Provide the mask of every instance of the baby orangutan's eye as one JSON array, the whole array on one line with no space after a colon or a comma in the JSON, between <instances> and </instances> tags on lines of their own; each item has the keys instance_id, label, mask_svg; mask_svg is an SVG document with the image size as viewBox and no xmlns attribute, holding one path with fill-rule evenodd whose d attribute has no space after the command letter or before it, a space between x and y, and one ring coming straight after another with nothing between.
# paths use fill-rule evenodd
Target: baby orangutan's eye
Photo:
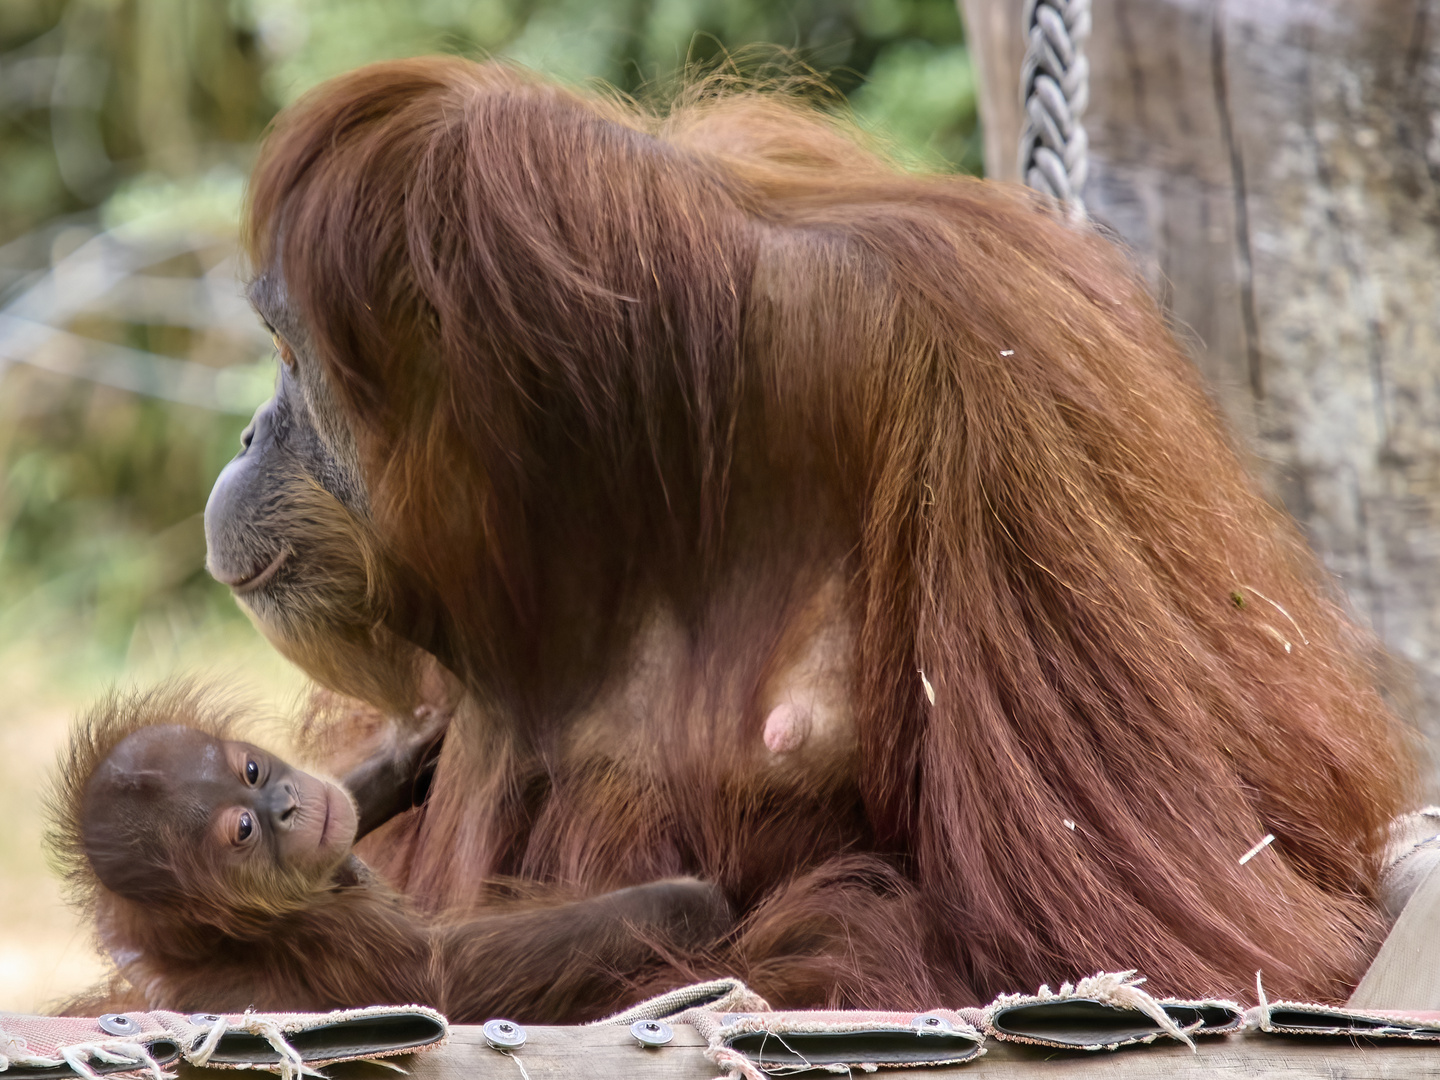
<instances>
[{"instance_id":1,"label":"baby orangutan's eye","mask_svg":"<svg viewBox=\"0 0 1440 1080\"><path fill-rule=\"evenodd\" d=\"M258 764L252 759L247 759L244 770L246 782L253 786L259 783L260 771Z\"/></svg>"},{"instance_id":2,"label":"baby orangutan's eye","mask_svg":"<svg viewBox=\"0 0 1440 1080\"><path fill-rule=\"evenodd\" d=\"M244 843L252 834L254 830L254 824L252 816L249 812L242 812L238 820L236 828L236 838L238 843Z\"/></svg>"}]
</instances>

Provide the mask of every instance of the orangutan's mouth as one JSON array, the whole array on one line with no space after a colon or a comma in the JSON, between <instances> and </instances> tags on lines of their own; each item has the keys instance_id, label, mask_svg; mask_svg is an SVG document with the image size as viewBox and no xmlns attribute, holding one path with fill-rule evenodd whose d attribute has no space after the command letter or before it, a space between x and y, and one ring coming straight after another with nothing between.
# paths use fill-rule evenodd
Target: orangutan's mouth
<instances>
[{"instance_id":1,"label":"orangutan's mouth","mask_svg":"<svg viewBox=\"0 0 1440 1080\"><path fill-rule=\"evenodd\" d=\"M291 553L289 547L282 547L270 563L257 573L245 578L233 581L222 581L230 587L234 593L241 594L255 591L262 587L272 579L288 559Z\"/></svg>"},{"instance_id":2,"label":"orangutan's mouth","mask_svg":"<svg viewBox=\"0 0 1440 1080\"><path fill-rule=\"evenodd\" d=\"M332 803L333 793L327 787L324 797L324 818L317 843L317 847L323 847L325 844L332 815Z\"/></svg>"}]
</instances>

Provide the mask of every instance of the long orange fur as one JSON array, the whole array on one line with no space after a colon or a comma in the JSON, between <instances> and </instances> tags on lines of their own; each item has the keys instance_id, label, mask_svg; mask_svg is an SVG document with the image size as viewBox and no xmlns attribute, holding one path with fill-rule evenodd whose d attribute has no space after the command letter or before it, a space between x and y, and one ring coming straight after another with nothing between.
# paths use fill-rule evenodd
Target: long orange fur
<instances>
[{"instance_id":1,"label":"long orange fur","mask_svg":"<svg viewBox=\"0 0 1440 1080\"><path fill-rule=\"evenodd\" d=\"M676 958L669 980L736 970L778 1004L960 1005L1105 969L1140 968L1157 992L1249 996L1257 969L1280 996L1343 1000L1383 932L1373 898L1387 821L1405 807L1411 781L1402 734L1375 689L1370 638L1352 622L1290 521L1257 493L1154 302L1110 243L1017 191L961 177L904 173L845 124L780 95L695 88L662 114L557 87L504 66L428 59L376 65L328 83L278 119L253 176L247 238L256 267L279 267L359 439L386 554L433 588L452 636L448 659L469 688L425 807L386 831L370 853L417 902L436 910L462 903L497 873L596 890L686 871L721 882L748 917L726 954ZM796 774L766 771L757 701L789 637L846 628L853 743ZM613 739L586 736L591 706L626 678L657 610L678 654ZM1269 832L1276 844L1244 866L1238 857ZM837 601L815 606L830 579L844 583Z\"/></svg>"}]
</instances>

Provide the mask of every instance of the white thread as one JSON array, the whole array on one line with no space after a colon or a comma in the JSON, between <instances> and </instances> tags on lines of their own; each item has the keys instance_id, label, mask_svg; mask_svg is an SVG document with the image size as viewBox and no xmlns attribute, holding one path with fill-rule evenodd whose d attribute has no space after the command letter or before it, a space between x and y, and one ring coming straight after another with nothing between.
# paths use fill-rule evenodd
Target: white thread
<instances>
[{"instance_id":1,"label":"white thread","mask_svg":"<svg viewBox=\"0 0 1440 1080\"><path fill-rule=\"evenodd\" d=\"M60 1048L60 1052L63 1059L77 1074L90 1080L98 1080L98 1075L93 1070L85 1059L80 1054L88 1048L81 1046Z\"/></svg>"},{"instance_id":2,"label":"white thread","mask_svg":"<svg viewBox=\"0 0 1440 1080\"><path fill-rule=\"evenodd\" d=\"M1304 645L1308 646L1310 642L1296 620L1277 602L1253 587L1248 585L1240 584L1239 587L1253 594L1260 599L1268 603L1290 622ZM1289 643L1285 642L1286 652L1290 651ZM1271 631L1283 641L1277 631Z\"/></svg>"},{"instance_id":3,"label":"white thread","mask_svg":"<svg viewBox=\"0 0 1440 1080\"><path fill-rule=\"evenodd\" d=\"M88 1061L95 1060L108 1064L123 1064L138 1067L142 1066L157 1080L174 1080L175 1074L164 1071L145 1045L133 1042L108 1041L101 1043L77 1044L59 1048L59 1052L65 1063L86 1080L98 1080L99 1074L95 1073Z\"/></svg>"},{"instance_id":4,"label":"white thread","mask_svg":"<svg viewBox=\"0 0 1440 1080\"><path fill-rule=\"evenodd\" d=\"M306 1065L302 1057L296 1049L287 1042L277 1022L264 1019L247 1011L242 1018L241 1029L264 1038L280 1057L278 1064L282 1080L294 1080L298 1076L309 1076L325 1080L324 1074Z\"/></svg>"},{"instance_id":5,"label":"white thread","mask_svg":"<svg viewBox=\"0 0 1440 1080\"><path fill-rule=\"evenodd\" d=\"M221 1015L211 1025L206 1038L198 1048L188 1055L188 1060L194 1065L203 1067L208 1064L223 1035L228 1030L228 1021Z\"/></svg>"},{"instance_id":6,"label":"white thread","mask_svg":"<svg viewBox=\"0 0 1440 1080\"><path fill-rule=\"evenodd\" d=\"M500 1053L514 1061L519 1069L523 1080L530 1080L530 1077L522 1061L510 1051L502 1049Z\"/></svg>"},{"instance_id":7,"label":"white thread","mask_svg":"<svg viewBox=\"0 0 1440 1080\"><path fill-rule=\"evenodd\" d=\"M711 1060L718 1066L725 1070L729 1077L741 1076L746 1080L768 1080L767 1075L754 1065L744 1053L727 1047L717 1047L711 1050Z\"/></svg>"},{"instance_id":8,"label":"white thread","mask_svg":"<svg viewBox=\"0 0 1440 1080\"><path fill-rule=\"evenodd\" d=\"M1260 1025L1261 1029L1267 1032L1271 1030L1270 1021L1270 1006L1263 988L1261 970L1256 971L1256 985Z\"/></svg>"},{"instance_id":9,"label":"white thread","mask_svg":"<svg viewBox=\"0 0 1440 1080\"><path fill-rule=\"evenodd\" d=\"M1240 857L1238 861L1239 865L1245 865L1273 842L1276 838L1273 833L1269 833L1261 840Z\"/></svg>"},{"instance_id":10,"label":"white thread","mask_svg":"<svg viewBox=\"0 0 1440 1080\"><path fill-rule=\"evenodd\" d=\"M723 978L680 988L646 1000L604 1019L592 1022L589 1026L626 1025L640 1019L669 1019L688 1008L702 1008L717 1012L769 1012L771 1006L736 978Z\"/></svg>"},{"instance_id":11,"label":"white thread","mask_svg":"<svg viewBox=\"0 0 1440 1080\"><path fill-rule=\"evenodd\" d=\"M404 1075L409 1075L408 1070L390 1061L374 1058L362 1058L357 1059L368 1064L388 1069Z\"/></svg>"}]
</instances>

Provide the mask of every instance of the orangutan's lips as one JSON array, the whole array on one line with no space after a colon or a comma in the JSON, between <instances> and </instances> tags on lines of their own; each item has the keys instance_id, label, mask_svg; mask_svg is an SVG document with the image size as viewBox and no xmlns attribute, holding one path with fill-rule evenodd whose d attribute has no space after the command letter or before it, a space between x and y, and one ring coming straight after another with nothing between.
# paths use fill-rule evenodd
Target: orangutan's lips
<instances>
[{"instance_id":1,"label":"orangutan's lips","mask_svg":"<svg viewBox=\"0 0 1440 1080\"><path fill-rule=\"evenodd\" d=\"M258 589L272 579L289 557L291 550L287 547L283 547L267 566L252 576L235 581L224 581L236 593L247 593Z\"/></svg>"}]
</instances>

